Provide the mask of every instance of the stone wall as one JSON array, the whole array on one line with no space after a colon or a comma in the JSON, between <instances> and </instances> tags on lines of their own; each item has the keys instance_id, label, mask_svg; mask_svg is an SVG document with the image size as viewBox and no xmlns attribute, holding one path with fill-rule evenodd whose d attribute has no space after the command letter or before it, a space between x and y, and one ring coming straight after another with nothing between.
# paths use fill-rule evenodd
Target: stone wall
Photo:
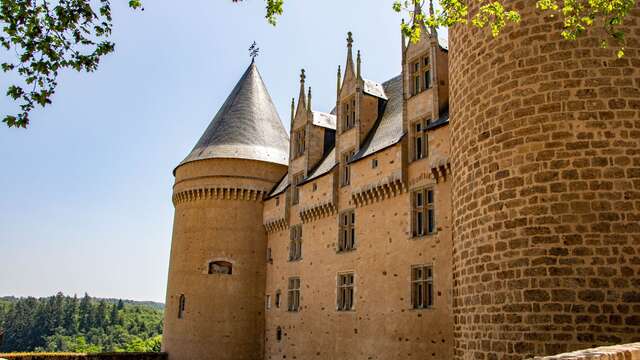
<instances>
[{"instance_id":1,"label":"stone wall","mask_svg":"<svg viewBox=\"0 0 640 360\"><path fill-rule=\"evenodd\" d=\"M495 39L489 30L465 26L454 27L450 32L452 194L454 226L454 251L453 258L455 349L455 359L516 359L560 353L595 346L640 341L640 41L640 6L635 6L624 27L627 41L625 58L616 59L614 43L608 49L598 46L603 34L591 32L573 42L560 39L562 24L536 10L534 0L517 1L507 0L504 5L521 10L522 23L507 28ZM472 15L480 2L472 2Z\"/></svg>"},{"instance_id":2,"label":"stone wall","mask_svg":"<svg viewBox=\"0 0 640 360\"><path fill-rule=\"evenodd\" d=\"M546 357L537 357L533 360L636 360L640 359L640 343L631 343L633 344L628 344L613 346L593 348L591 349L583 350Z\"/></svg>"},{"instance_id":3,"label":"stone wall","mask_svg":"<svg viewBox=\"0 0 640 360\"><path fill-rule=\"evenodd\" d=\"M0 359L14 360L167 360L167 353L112 353L90 354L44 354L30 353L28 354L0 354Z\"/></svg>"}]
</instances>

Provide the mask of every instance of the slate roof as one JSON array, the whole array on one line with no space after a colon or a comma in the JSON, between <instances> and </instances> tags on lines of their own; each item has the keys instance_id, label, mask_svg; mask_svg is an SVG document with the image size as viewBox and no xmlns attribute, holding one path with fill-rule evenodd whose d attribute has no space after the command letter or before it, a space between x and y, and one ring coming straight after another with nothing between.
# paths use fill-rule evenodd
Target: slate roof
<instances>
[{"instance_id":1,"label":"slate roof","mask_svg":"<svg viewBox=\"0 0 640 360\"><path fill-rule=\"evenodd\" d=\"M332 114L322 112L312 111L313 116L312 123L317 126L334 130L336 129L336 116Z\"/></svg>"},{"instance_id":2,"label":"slate roof","mask_svg":"<svg viewBox=\"0 0 640 360\"><path fill-rule=\"evenodd\" d=\"M374 81L366 79L363 79L364 85L363 91L367 94L380 98L387 100L388 98L385 92L384 86Z\"/></svg>"},{"instance_id":3,"label":"slate roof","mask_svg":"<svg viewBox=\"0 0 640 360\"><path fill-rule=\"evenodd\" d=\"M321 162L316 169L313 170L309 176L301 183L305 183L320 177L325 174L332 170L336 165L335 146Z\"/></svg>"},{"instance_id":4,"label":"slate roof","mask_svg":"<svg viewBox=\"0 0 640 360\"><path fill-rule=\"evenodd\" d=\"M289 138L255 63L252 62L240 79L191 152L178 166L193 161L214 158L233 158L266 161L279 164L288 165L289 147Z\"/></svg>"},{"instance_id":5,"label":"slate roof","mask_svg":"<svg viewBox=\"0 0 640 360\"><path fill-rule=\"evenodd\" d=\"M386 104L381 117L379 117L371 132L367 136L362 147L354 156L351 161L355 161L395 144L400 141L404 134L402 127L402 76L399 75L382 84L385 93L388 97Z\"/></svg>"},{"instance_id":6,"label":"slate roof","mask_svg":"<svg viewBox=\"0 0 640 360\"><path fill-rule=\"evenodd\" d=\"M289 186L289 178L288 173L287 173L274 188L269 195L269 197L272 197L277 195L285 191Z\"/></svg>"},{"instance_id":7,"label":"slate roof","mask_svg":"<svg viewBox=\"0 0 640 360\"><path fill-rule=\"evenodd\" d=\"M449 123L449 117L448 108L446 108L442 113L439 118L435 121L430 122L428 126L427 125L426 130L432 130Z\"/></svg>"}]
</instances>

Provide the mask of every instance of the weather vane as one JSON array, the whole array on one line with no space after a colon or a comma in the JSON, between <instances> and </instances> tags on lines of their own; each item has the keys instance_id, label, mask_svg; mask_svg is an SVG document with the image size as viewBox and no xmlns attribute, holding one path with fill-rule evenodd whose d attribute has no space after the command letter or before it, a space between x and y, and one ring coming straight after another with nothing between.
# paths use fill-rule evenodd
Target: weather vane
<instances>
[{"instance_id":1,"label":"weather vane","mask_svg":"<svg viewBox=\"0 0 640 360\"><path fill-rule=\"evenodd\" d=\"M252 59L253 62L255 59L259 54L260 49L255 41L254 41L248 50L249 50L250 54L250 56Z\"/></svg>"}]
</instances>

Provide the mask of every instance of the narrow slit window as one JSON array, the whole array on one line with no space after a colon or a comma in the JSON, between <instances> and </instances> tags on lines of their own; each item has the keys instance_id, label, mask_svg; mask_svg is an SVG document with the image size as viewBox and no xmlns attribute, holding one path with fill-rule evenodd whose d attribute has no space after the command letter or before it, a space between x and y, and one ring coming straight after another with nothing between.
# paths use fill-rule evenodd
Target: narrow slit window
<instances>
[{"instance_id":1,"label":"narrow slit window","mask_svg":"<svg viewBox=\"0 0 640 360\"><path fill-rule=\"evenodd\" d=\"M277 290L275 294L275 304L276 308L280 308L281 300L281 291L279 290Z\"/></svg>"},{"instance_id":2,"label":"narrow slit window","mask_svg":"<svg viewBox=\"0 0 640 360\"><path fill-rule=\"evenodd\" d=\"M414 160L418 160L424 158L425 152L425 140L424 142L425 135L423 129L422 121L414 123Z\"/></svg>"},{"instance_id":3,"label":"narrow slit window","mask_svg":"<svg viewBox=\"0 0 640 360\"><path fill-rule=\"evenodd\" d=\"M185 296L184 294L181 294L179 298L178 311L178 318L180 319L184 318L185 304L186 301Z\"/></svg>"}]
</instances>

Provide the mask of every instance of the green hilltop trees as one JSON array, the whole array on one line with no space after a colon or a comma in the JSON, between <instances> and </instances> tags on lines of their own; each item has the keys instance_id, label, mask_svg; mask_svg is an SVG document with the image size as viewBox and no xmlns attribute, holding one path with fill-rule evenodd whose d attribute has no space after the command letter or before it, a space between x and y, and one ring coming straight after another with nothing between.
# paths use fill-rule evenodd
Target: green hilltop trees
<instances>
[{"instance_id":1,"label":"green hilltop trees","mask_svg":"<svg viewBox=\"0 0 640 360\"><path fill-rule=\"evenodd\" d=\"M70 297L59 293L54 296L46 298L0 298L0 333L4 332L4 340L0 347L0 352L78 352L85 353L118 351L137 352L147 352L160 351L163 310L146 305L91 298L87 294L81 299Z\"/></svg>"}]
</instances>

